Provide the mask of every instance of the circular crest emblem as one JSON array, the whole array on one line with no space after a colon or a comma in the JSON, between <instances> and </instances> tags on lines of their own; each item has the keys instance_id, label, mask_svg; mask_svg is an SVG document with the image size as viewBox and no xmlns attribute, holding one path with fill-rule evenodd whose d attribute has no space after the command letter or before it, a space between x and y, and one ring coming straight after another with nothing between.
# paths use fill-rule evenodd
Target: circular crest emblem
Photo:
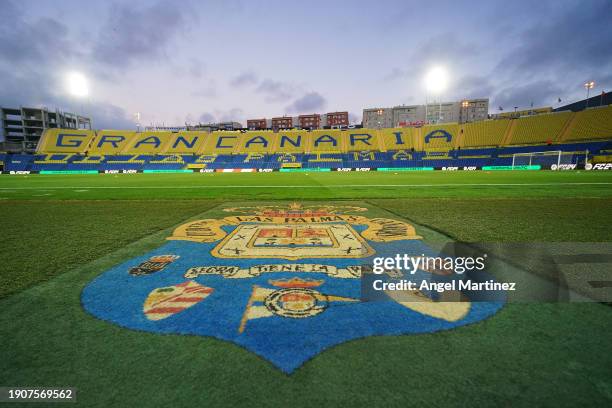
<instances>
[{"instance_id":1,"label":"circular crest emblem","mask_svg":"<svg viewBox=\"0 0 612 408\"><path fill-rule=\"evenodd\" d=\"M327 296L322 294L315 290L303 288L288 288L275 291L266 297L264 304L267 309L276 315L284 317L295 318L303 318L315 316L323 312L327 307L328 303Z\"/></svg>"}]
</instances>

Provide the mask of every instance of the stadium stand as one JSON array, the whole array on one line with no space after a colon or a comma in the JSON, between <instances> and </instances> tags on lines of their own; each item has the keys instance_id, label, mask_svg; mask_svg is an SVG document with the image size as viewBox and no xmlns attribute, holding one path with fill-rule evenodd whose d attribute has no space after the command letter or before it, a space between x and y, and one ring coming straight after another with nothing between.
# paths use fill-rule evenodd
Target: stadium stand
<instances>
[{"instance_id":1,"label":"stadium stand","mask_svg":"<svg viewBox=\"0 0 612 408\"><path fill-rule=\"evenodd\" d=\"M209 136L208 132L191 131L189 132L183 132L173 133L167 149L164 153L171 154L192 154L195 152L201 151L206 140Z\"/></svg>"},{"instance_id":2,"label":"stadium stand","mask_svg":"<svg viewBox=\"0 0 612 408\"><path fill-rule=\"evenodd\" d=\"M391 128L387 129L383 129L379 131L380 135L378 139L382 139L382 151L412 150L416 148L415 142L418 129L414 128Z\"/></svg>"},{"instance_id":3,"label":"stadium stand","mask_svg":"<svg viewBox=\"0 0 612 408\"><path fill-rule=\"evenodd\" d=\"M281 131L275 135L275 138L273 146L273 152L290 154L295 153L305 153L306 137L306 132L296 131Z\"/></svg>"},{"instance_id":4,"label":"stadium stand","mask_svg":"<svg viewBox=\"0 0 612 408\"><path fill-rule=\"evenodd\" d=\"M556 113L544 114L515 119L515 127L510 139L509 144L515 145L520 144L537 144L557 141L572 115L572 112L560 112Z\"/></svg>"},{"instance_id":5,"label":"stadium stand","mask_svg":"<svg viewBox=\"0 0 612 408\"><path fill-rule=\"evenodd\" d=\"M307 139L306 152L309 153L325 152L334 153L339 153L346 150L343 136L339 130L315 130L306 133L306 141Z\"/></svg>"},{"instance_id":6,"label":"stadium stand","mask_svg":"<svg viewBox=\"0 0 612 408\"><path fill-rule=\"evenodd\" d=\"M240 131L217 131L211 133L203 145L200 153L213 154L219 155L220 154L232 154L237 147L242 134Z\"/></svg>"},{"instance_id":7,"label":"stadium stand","mask_svg":"<svg viewBox=\"0 0 612 408\"><path fill-rule=\"evenodd\" d=\"M73 129L65 130L54 128L45 130L45 137L41 139L37 147L36 153L85 153L96 136L96 132L89 130L79 130Z\"/></svg>"},{"instance_id":8,"label":"stadium stand","mask_svg":"<svg viewBox=\"0 0 612 408\"><path fill-rule=\"evenodd\" d=\"M465 147L498 146L502 144L503 139L510 124L510 120L489 120L481 122L475 122L464 124L461 128L459 138L459 147Z\"/></svg>"},{"instance_id":9,"label":"stadium stand","mask_svg":"<svg viewBox=\"0 0 612 408\"><path fill-rule=\"evenodd\" d=\"M276 135L272 132L261 131L259 132L245 132L240 135L234 151L235 154L250 153L270 153L274 145Z\"/></svg>"},{"instance_id":10,"label":"stadium stand","mask_svg":"<svg viewBox=\"0 0 612 408\"><path fill-rule=\"evenodd\" d=\"M137 133L127 144L123 152L121 153L142 154L154 154L165 153L169 146L173 137L172 132L143 132L141 133Z\"/></svg>"},{"instance_id":11,"label":"stadium stand","mask_svg":"<svg viewBox=\"0 0 612 408\"><path fill-rule=\"evenodd\" d=\"M458 124L431 125L425 126L420 130L423 136L423 150L439 149L437 151L452 150L456 145L456 136L458 133Z\"/></svg>"},{"instance_id":12,"label":"stadium stand","mask_svg":"<svg viewBox=\"0 0 612 408\"><path fill-rule=\"evenodd\" d=\"M100 155L110 155L122 153L125 148L132 143L136 137L137 133L133 131L111 130L103 130L96 132L96 138L91 142L91 147L88 151L89 154ZM47 134L46 131L40 141L46 140Z\"/></svg>"},{"instance_id":13,"label":"stadium stand","mask_svg":"<svg viewBox=\"0 0 612 408\"><path fill-rule=\"evenodd\" d=\"M462 124L456 123L405 128L372 129L260 131L216 131L211 133L198 131L164 132L141 132L114 130L89 131L81 130L49 129L43 134L36 155L4 154L2 158L4 170L15 171L69 170L73 171L99 170L243 169L425 167L511 165L514 153L562 151L575 162L584 161L586 155L601 161L612 155L612 105L578 112L549 113L514 119L501 119Z\"/></svg>"},{"instance_id":14,"label":"stadium stand","mask_svg":"<svg viewBox=\"0 0 612 408\"><path fill-rule=\"evenodd\" d=\"M612 105L603 107L591 108L577 113L573 125L569 131L565 141L582 140L612 139Z\"/></svg>"},{"instance_id":15,"label":"stadium stand","mask_svg":"<svg viewBox=\"0 0 612 408\"><path fill-rule=\"evenodd\" d=\"M381 132L374 131L366 129L362 131L343 131L341 135L345 140L346 152L377 151L381 150Z\"/></svg>"}]
</instances>

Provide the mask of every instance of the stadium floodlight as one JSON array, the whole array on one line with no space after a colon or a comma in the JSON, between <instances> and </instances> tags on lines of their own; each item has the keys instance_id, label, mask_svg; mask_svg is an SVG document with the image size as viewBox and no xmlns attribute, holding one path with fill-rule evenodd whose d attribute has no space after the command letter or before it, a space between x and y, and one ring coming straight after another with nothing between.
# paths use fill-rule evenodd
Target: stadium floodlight
<instances>
[{"instance_id":1,"label":"stadium floodlight","mask_svg":"<svg viewBox=\"0 0 612 408\"><path fill-rule=\"evenodd\" d=\"M584 85L583 85L587 91L586 104L586 105L588 109L589 100L590 90L594 88L595 84L595 82L591 80L584 83Z\"/></svg>"},{"instance_id":2,"label":"stadium floodlight","mask_svg":"<svg viewBox=\"0 0 612 408\"><path fill-rule=\"evenodd\" d=\"M443 67L437 66L431 69L425 76L425 86L428 92L439 95L447 88L448 81L448 77L447 72ZM439 108L438 123L441 122L442 117L441 110L441 99L439 102ZM426 102L426 122L427 120L427 100Z\"/></svg>"},{"instance_id":3,"label":"stadium floodlight","mask_svg":"<svg viewBox=\"0 0 612 408\"><path fill-rule=\"evenodd\" d=\"M133 117L137 127L137 131L140 132L141 120L141 116L140 112L137 112L133 114Z\"/></svg>"},{"instance_id":4,"label":"stadium floodlight","mask_svg":"<svg viewBox=\"0 0 612 408\"><path fill-rule=\"evenodd\" d=\"M462 113L464 115L463 120L463 122L467 122L468 121L469 111L468 113L469 101L467 100L463 100L461 104L462 108L463 108Z\"/></svg>"},{"instance_id":5,"label":"stadium floodlight","mask_svg":"<svg viewBox=\"0 0 612 408\"><path fill-rule=\"evenodd\" d=\"M89 93L88 81L84 75L78 72L72 72L67 75L67 87L68 91L72 96L79 97L86 97Z\"/></svg>"},{"instance_id":6,"label":"stadium floodlight","mask_svg":"<svg viewBox=\"0 0 612 408\"><path fill-rule=\"evenodd\" d=\"M438 94L445 90L448 84L448 75L446 70L442 67L437 66L433 68L429 71L425 77L425 85L428 91L433 93Z\"/></svg>"}]
</instances>

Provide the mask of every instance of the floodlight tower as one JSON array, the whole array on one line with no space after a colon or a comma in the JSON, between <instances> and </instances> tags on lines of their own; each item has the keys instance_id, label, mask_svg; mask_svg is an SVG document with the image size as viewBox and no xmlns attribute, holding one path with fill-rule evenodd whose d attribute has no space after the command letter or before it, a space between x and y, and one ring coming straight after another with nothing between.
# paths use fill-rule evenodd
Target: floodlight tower
<instances>
[{"instance_id":1,"label":"floodlight tower","mask_svg":"<svg viewBox=\"0 0 612 408\"><path fill-rule=\"evenodd\" d=\"M89 94L89 89L88 82L85 76L81 73L73 71L67 74L66 79L66 85L68 93L73 97L81 101L81 115L85 116L84 115L83 108L83 98L86 98ZM80 122L79 115L77 112L76 125L77 130L80 126ZM89 123L91 129L91 119Z\"/></svg>"},{"instance_id":2,"label":"floodlight tower","mask_svg":"<svg viewBox=\"0 0 612 408\"><path fill-rule=\"evenodd\" d=\"M463 109L463 113L464 117L462 118L464 123L468 122L469 112L468 110L469 106L469 101L467 100L463 100L461 104L461 105Z\"/></svg>"},{"instance_id":3,"label":"floodlight tower","mask_svg":"<svg viewBox=\"0 0 612 408\"><path fill-rule=\"evenodd\" d=\"M588 108L589 102L589 100L590 90L594 88L595 84L595 82L591 80L584 83L584 85L583 85L587 91L586 104L586 108Z\"/></svg>"},{"instance_id":4,"label":"floodlight tower","mask_svg":"<svg viewBox=\"0 0 612 408\"><path fill-rule=\"evenodd\" d=\"M447 88L448 80L448 76L446 70L442 67L438 66L433 68L429 71L425 77L425 86L428 92L438 95L438 98L440 98L443 91ZM439 111L438 124L441 120L441 98L439 104ZM427 102L426 103L426 120L427 118Z\"/></svg>"},{"instance_id":5,"label":"floodlight tower","mask_svg":"<svg viewBox=\"0 0 612 408\"><path fill-rule=\"evenodd\" d=\"M137 132L140 132L141 120L141 116L140 112L137 112L133 114L133 117L137 127Z\"/></svg>"}]
</instances>

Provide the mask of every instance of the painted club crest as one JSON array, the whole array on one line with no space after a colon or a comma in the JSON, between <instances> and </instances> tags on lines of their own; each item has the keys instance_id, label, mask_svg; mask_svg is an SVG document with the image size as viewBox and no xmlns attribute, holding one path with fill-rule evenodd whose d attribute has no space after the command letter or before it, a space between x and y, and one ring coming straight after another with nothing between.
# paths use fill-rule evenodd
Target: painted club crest
<instances>
[{"instance_id":1,"label":"painted club crest","mask_svg":"<svg viewBox=\"0 0 612 408\"><path fill-rule=\"evenodd\" d=\"M138 265L129 269L129 272L131 275L138 276L146 275L163 270L166 266L174 261L179 258L179 256L173 255L157 255L159 256L154 256Z\"/></svg>"},{"instance_id":2,"label":"painted club crest","mask_svg":"<svg viewBox=\"0 0 612 408\"><path fill-rule=\"evenodd\" d=\"M82 297L84 308L95 316L128 328L160 333L190 334L213 337L235 343L261 356L288 374L327 348L349 340L375 335L394 335L424 333L450 329L481 320L493 314L503 305L499 302L440 302L421 293L397 299L392 295L384 302L361 302L361 277L373 257L405 253L418 255L435 253L422 239L411 224L397 219L366 216L368 209L354 206L322 206L293 204L289 206L242 207L226 208L223 215L185 223L174 230L167 243L150 253L117 266L100 275L83 290ZM437 275L438 280L447 278L434 271L418 270L423 277Z\"/></svg>"},{"instance_id":3,"label":"painted club crest","mask_svg":"<svg viewBox=\"0 0 612 408\"><path fill-rule=\"evenodd\" d=\"M150 320L162 320L193 306L207 297L212 293L213 289L199 284L194 281L187 281L173 286L157 288L152 291L145 300L143 310L146 317Z\"/></svg>"}]
</instances>

